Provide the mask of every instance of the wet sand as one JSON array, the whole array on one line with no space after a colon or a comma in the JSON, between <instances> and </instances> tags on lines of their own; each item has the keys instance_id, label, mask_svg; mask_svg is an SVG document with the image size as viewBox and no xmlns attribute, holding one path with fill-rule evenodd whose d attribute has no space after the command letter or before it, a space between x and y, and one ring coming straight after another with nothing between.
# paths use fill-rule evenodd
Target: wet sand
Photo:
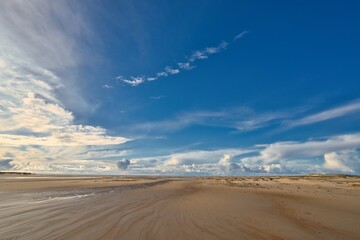
<instances>
[{"instance_id":1,"label":"wet sand","mask_svg":"<svg viewBox=\"0 0 360 240\"><path fill-rule=\"evenodd\" d=\"M0 176L0 239L360 239L360 178L347 176L262 177L218 177L186 179L187 178L127 177L61 176L27 177Z\"/></svg>"}]
</instances>

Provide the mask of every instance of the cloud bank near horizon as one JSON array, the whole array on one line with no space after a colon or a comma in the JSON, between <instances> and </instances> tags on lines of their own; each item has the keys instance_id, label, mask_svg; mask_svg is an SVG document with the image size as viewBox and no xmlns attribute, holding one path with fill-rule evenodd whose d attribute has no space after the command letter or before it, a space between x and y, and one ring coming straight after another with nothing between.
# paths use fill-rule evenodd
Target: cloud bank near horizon
<instances>
[{"instance_id":1,"label":"cloud bank near horizon","mask_svg":"<svg viewBox=\"0 0 360 240\"><path fill-rule=\"evenodd\" d=\"M131 173L138 173L159 174L164 173L178 175L241 175L264 174L298 174L321 173L333 173L356 174L360 173L360 160L359 156L360 140L360 133L355 134L339 135L329 137L322 140L312 140L301 142L276 142L271 144L257 145L245 148L220 149L216 150L196 150L171 154L170 155L131 159L132 167L129 169Z\"/></svg>"}]
</instances>

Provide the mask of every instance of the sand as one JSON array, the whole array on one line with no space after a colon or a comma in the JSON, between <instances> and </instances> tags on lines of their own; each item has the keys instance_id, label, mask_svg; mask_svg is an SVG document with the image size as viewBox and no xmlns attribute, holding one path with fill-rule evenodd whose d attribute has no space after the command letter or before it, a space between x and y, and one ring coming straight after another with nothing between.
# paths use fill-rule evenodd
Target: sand
<instances>
[{"instance_id":1,"label":"sand","mask_svg":"<svg viewBox=\"0 0 360 240\"><path fill-rule=\"evenodd\" d=\"M303 239L360 239L360 178L347 176L262 177L237 177L183 178L111 177L95 177L91 176L81 177L68 176L54 177L9 177L0 176L0 239Z\"/></svg>"}]
</instances>

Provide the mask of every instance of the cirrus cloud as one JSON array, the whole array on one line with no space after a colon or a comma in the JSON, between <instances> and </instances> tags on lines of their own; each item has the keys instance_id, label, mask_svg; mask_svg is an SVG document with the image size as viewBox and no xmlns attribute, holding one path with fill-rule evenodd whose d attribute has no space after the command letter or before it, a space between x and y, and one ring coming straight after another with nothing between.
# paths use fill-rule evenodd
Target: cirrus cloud
<instances>
[{"instance_id":1,"label":"cirrus cloud","mask_svg":"<svg viewBox=\"0 0 360 240\"><path fill-rule=\"evenodd\" d=\"M152 81L172 75L178 74L182 71L188 71L193 69L197 66L191 65L195 62L200 60L204 60L208 59L212 55L217 54L223 51L228 47L229 43L225 41L221 41L217 46L213 47L207 47L201 50L193 51L191 55L184 60L186 61L178 62L176 63L176 67L171 66L167 66L162 70L158 72L152 76L145 77L145 75L132 76L129 78L124 77L120 75L114 78L121 81L124 83L129 85L133 87L139 86L147 81ZM243 37L249 32L244 31L238 35L233 39L237 40Z\"/></svg>"}]
</instances>

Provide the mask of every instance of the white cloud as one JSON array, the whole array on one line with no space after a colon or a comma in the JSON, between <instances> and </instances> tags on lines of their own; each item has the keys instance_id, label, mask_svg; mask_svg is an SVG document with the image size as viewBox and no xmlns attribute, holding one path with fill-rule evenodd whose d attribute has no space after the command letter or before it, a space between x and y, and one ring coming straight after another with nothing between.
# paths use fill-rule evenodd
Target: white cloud
<instances>
[{"instance_id":1,"label":"white cloud","mask_svg":"<svg viewBox=\"0 0 360 240\"><path fill-rule=\"evenodd\" d=\"M32 172L59 173L68 173L72 172L83 173L88 173L107 172L116 173L118 168L115 162L123 157L122 156L127 154L127 151L123 151L114 149L114 145L90 146L47 146L25 145L23 146L14 146L10 147L2 146L0 149L0 158L11 160L10 164L12 168L6 169L13 171L28 171Z\"/></svg>"},{"instance_id":2,"label":"white cloud","mask_svg":"<svg viewBox=\"0 0 360 240\"><path fill-rule=\"evenodd\" d=\"M185 112L179 113L173 117L168 119L158 121L135 124L130 130L138 131L138 130L167 132L176 131L195 125L225 127L234 129L238 132L245 132L252 131L272 125L279 126L281 131L282 130L287 127L313 123L315 121L325 121L325 119L335 118L337 116L353 113L360 110L358 101L351 104L345 105L345 106L330 110L308 117L298 120L291 121L287 120L304 112L304 108L302 107L290 110L267 112L258 113L251 109L246 107L241 107L221 110L219 111L201 111ZM322 118L325 114L326 118Z\"/></svg>"},{"instance_id":3,"label":"white cloud","mask_svg":"<svg viewBox=\"0 0 360 240\"><path fill-rule=\"evenodd\" d=\"M241 149L220 149L222 150L205 151L203 150L186 152L182 153L177 153L173 154L166 159L164 163L165 166L176 166L187 165L205 163L212 163L216 164L218 163L220 158L221 158L225 155L229 155L235 156L249 152L249 150Z\"/></svg>"},{"instance_id":4,"label":"white cloud","mask_svg":"<svg viewBox=\"0 0 360 240\"><path fill-rule=\"evenodd\" d=\"M189 59L191 63L192 62L193 62L197 60L204 60L208 58L208 55L206 51L205 51L198 50L194 52Z\"/></svg>"},{"instance_id":5,"label":"white cloud","mask_svg":"<svg viewBox=\"0 0 360 240\"><path fill-rule=\"evenodd\" d=\"M260 170L262 170L267 173L277 174L278 173L288 173L285 171L283 171L283 166L280 164L265 164L263 165L258 167L258 172L263 172Z\"/></svg>"},{"instance_id":6,"label":"white cloud","mask_svg":"<svg viewBox=\"0 0 360 240\"><path fill-rule=\"evenodd\" d=\"M273 174L296 173L285 167L278 164L264 164L260 163L248 164L244 164L242 160L246 154L259 152L257 148L234 148L232 149L204 150L197 150L172 154L170 155L133 159L131 160L132 166L130 173L141 174L147 173L158 174L190 175L240 175L263 174Z\"/></svg>"},{"instance_id":7,"label":"white cloud","mask_svg":"<svg viewBox=\"0 0 360 240\"><path fill-rule=\"evenodd\" d=\"M196 67L194 66L193 66L189 63L191 62L186 62L184 63L178 63L179 68L186 70L191 70Z\"/></svg>"},{"instance_id":8,"label":"white cloud","mask_svg":"<svg viewBox=\"0 0 360 240\"><path fill-rule=\"evenodd\" d=\"M235 128L241 132L243 132L250 131L269 126L269 125L274 123L278 123L282 120L290 116L291 114L287 112L276 112L266 113L267 112L260 114L254 114L246 115L247 118L243 120L237 121L235 124Z\"/></svg>"},{"instance_id":9,"label":"white cloud","mask_svg":"<svg viewBox=\"0 0 360 240\"><path fill-rule=\"evenodd\" d=\"M238 40L242 38L247 34L249 33L249 31L245 31L247 30L243 31L234 37L234 41Z\"/></svg>"},{"instance_id":10,"label":"white cloud","mask_svg":"<svg viewBox=\"0 0 360 240\"><path fill-rule=\"evenodd\" d=\"M175 69L168 66L166 68L165 66L165 71L170 74L172 75L177 74L181 71L179 69Z\"/></svg>"},{"instance_id":11,"label":"white cloud","mask_svg":"<svg viewBox=\"0 0 360 240\"><path fill-rule=\"evenodd\" d=\"M343 164L339 158L338 154L336 152L332 152L330 153L326 153L324 156L325 161L324 166L326 169L342 171L343 172L349 172L353 171L348 167Z\"/></svg>"},{"instance_id":12,"label":"white cloud","mask_svg":"<svg viewBox=\"0 0 360 240\"><path fill-rule=\"evenodd\" d=\"M329 137L323 140L313 140L302 142L278 142L266 145L260 145L264 148L259 151L259 154L254 156L243 158L241 161L246 165L280 164L284 168L290 169L291 167L295 171L314 169L324 171L336 165L337 161L335 160L333 152L337 152L350 151L354 153L354 155L358 155L354 149L360 148L360 134L358 133L341 135ZM315 158L319 160L324 159L325 163L316 165L314 164ZM349 165L345 165L337 170L341 172L347 167L352 167ZM347 164L347 161L342 161L342 164Z\"/></svg>"},{"instance_id":13,"label":"white cloud","mask_svg":"<svg viewBox=\"0 0 360 240\"><path fill-rule=\"evenodd\" d=\"M291 121L288 121L284 123L286 127L293 127L311 124L328 120L344 116L360 111L360 101L358 100L351 103L338 107L327 110L299 119Z\"/></svg>"},{"instance_id":14,"label":"white cloud","mask_svg":"<svg viewBox=\"0 0 360 240\"><path fill-rule=\"evenodd\" d=\"M347 150L343 151L326 153L324 156L325 162L323 167L327 170L338 172L352 173L357 172L360 170L360 157L358 152L354 150Z\"/></svg>"},{"instance_id":15,"label":"white cloud","mask_svg":"<svg viewBox=\"0 0 360 240\"><path fill-rule=\"evenodd\" d=\"M0 117L0 158L5 158L11 153L11 162L12 170L25 171L73 171L82 169L86 171L103 170L116 169L116 164L108 161L92 161L89 157L89 146L96 146L101 152L101 148L112 148L127 141L127 138L109 136L104 128L85 125L74 124L74 115L65 109L54 93L57 87L61 85L61 81L55 74L41 68L32 66L29 71L22 70L21 66L12 64L2 58L2 63L6 64L8 70L1 72L0 104L1 108ZM115 157L107 152L102 152L103 159Z\"/></svg>"},{"instance_id":16,"label":"white cloud","mask_svg":"<svg viewBox=\"0 0 360 240\"><path fill-rule=\"evenodd\" d=\"M98 161L88 160L73 160L68 160L46 161L39 161L35 160L31 161L14 161L14 165L11 169L11 171L27 171L34 172L55 173L95 173L112 172L116 172L118 168L117 167L116 162L108 161L102 161L96 160Z\"/></svg>"},{"instance_id":17,"label":"white cloud","mask_svg":"<svg viewBox=\"0 0 360 240\"><path fill-rule=\"evenodd\" d=\"M301 158L314 157L321 156L328 152L338 151L360 147L360 134L348 134L346 135L341 135L330 137L325 140L312 141L300 142L280 142L268 145L261 153L262 158L267 162L272 162L277 160L286 159Z\"/></svg>"},{"instance_id":18,"label":"white cloud","mask_svg":"<svg viewBox=\"0 0 360 240\"><path fill-rule=\"evenodd\" d=\"M10 51L15 55L20 54L25 57L24 61L30 59L45 68L64 68L76 66L82 60L81 51L82 46L85 46L87 41L93 38L93 34L87 24L84 12L86 8L81 8L76 4L65 1L61 2L41 0L35 1L13 0L15 1L0 1L0 21L1 37L0 41L3 49L6 48L6 54Z\"/></svg>"},{"instance_id":19,"label":"white cloud","mask_svg":"<svg viewBox=\"0 0 360 240\"><path fill-rule=\"evenodd\" d=\"M136 124L129 130L136 131L146 131L150 132L155 131L166 132L177 131L194 125L209 126L215 126L231 128L241 132L251 131L268 126L275 123L281 124L279 122L292 114L287 112L281 112L263 113L259 114L248 108L244 107L239 107L239 108L220 110L222 111L203 111L183 112L178 114L172 118L165 120Z\"/></svg>"},{"instance_id":20,"label":"white cloud","mask_svg":"<svg viewBox=\"0 0 360 240\"><path fill-rule=\"evenodd\" d=\"M88 51L90 46L96 46L97 37L92 31L87 18L87 8L79 3L71 1L55 1L41 0L33 1L16 0L12 1L0 1L0 47L1 57L5 59L13 65L18 66L17 71L30 71L36 68L36 72L40 75L40 69L44 71L51 69L51 74L56 73L55 75L67 75L62 79L61 84L57 90L57 95L61 95L62 103L70 109L79 113L86 113L93 112L96 108L96 106L88 102L85 97L86 93L81 91L78 87L76 69L80 64L88 63L93 59L97 57L96 50Z\"/></svg>"},{"instance_id":21,"label":"white cloud","mask_svg":"<svg viewBox=\"0 0 360 240\"><path fill-rule=\"evenodd\" d=\"M5 99L0 101L1 106L5 107L6 111L1 113L0 117L0 145L5 146L36 145L43 146L67 146L90 145L99 145L120 144L128 140L121 137L111 137L106 134L106 130L100 127L77 125L73 124L74 118L71 112L67 111L62 107L55 103L47 102L46 99L36 96L35 92L28 92L28 89L17 89L19 95L22 90L23 94L22 99L17 99L17 102L12 101L11 103ZM51 95L51 89L48 89L47 95ZM40 88L40 92L46 91ZM32 85L31 81L27 85ZM33 88L36 89L38 85Z\"/></svg>"},{"instance_id":22,"label":"white cloud","mask_svg":"<svg viewBox=\"0 0 360 240\"><path fill-rule=\"evenodd\" d=\"M223 41L216 47L208 47L203 50L198 50L193 53L189 58L189 62L193 62L197 60L203 60L207 59L210 55L222 52L224 50L225 50L228 45L228 43L224 41Z\"/></svg>"},{"instance_id":23,"label":"white cloud","mask_svg":"<svg viewBox=\"0 0 360 240\"><path fill-rule=\"evenodd\" d=\"M106 84L105 83L102 87L106 89L112 89L113 87L113 86Z\"/></svg>"},{"instance_id":24,"label":"white cloud","mask_svg":"<svg viewBox=\"0 0 360 240\"><path fill-rule=\"evenodd\" d=\"M196 67L190 64L199 60L204 60L208 59L210 55L216 54L221 52L225 50L229 44L225 41L222 41L218 46L214 47L208 47L202 50L197 50L192 53L187 59L187 61L183 62L177 62L176 64L178 68L170 66L166 66L163 70L158 72L153 76L144 77L143 75L135 77L131 77L130 79L125 78L121 76L117 77L116 78L131 86L137 86L148 81L152 81L156 80L160 78L167 77L171 75L179 74L183 70L191 70ZM248 32L244 31L242 36L237 35L241 37Z\"/></svg>"},{"instance_id":25,"label":"white cloud","mask_svg":"<svg viewBox=\"0 0 360 240\"><path fill-rule=\"evenodd\" d=\"M231 163L231 156L228 154L224 154L222 158L219 160L219 164L222 165L227 165Z\"/></svg>"},{"instance_id":26,"label":"white cloud","mask_svg":"<svg viewBox=\"0 0 360 240\"><path fill-rule=\"evenodd\" d=\"M241 148L228 148L212 150L195 150L179 152L166 155L131 159L131 168L128 173L137 174L163 174L186 175L242 175L265 174L298 174L321 173L343 173L360 174L360 155L357 149L360 149L360 133L351 134L328 137L321 140L312 140L301 142L277 142L270 144L253 146Z\"/></svg>"},{"instance_id":27,"label":"white cloud","mask_svg":"<svg viewBox=\"0 0 360 240\"><path fill-rule=\"evenodd\" d=\"M117 78L116 76L116 79L121 81L131 86L137 86L141 84L146 81L146 78L143 76L139 76L135 77L131 76L130 79L127 79L122 76L118 76Z\"/></svg>"},{"instance_id":28,"label":"white cloud","mask_svg":"<svg viewBox=\"0 0 360 240\"><path fill-rule=\"evenodd\" d=\"M241 164L234 161L230 161L227 163L221 163L221 159L225 156L237 157L252 151L249 149L219 149L217 150L197 150L177 153L161 156L132 159L131 160L132 167L130 173L141 174L147 173L148 174L174 174L178 175L189 174L221 175L228 174L237 174L244 173L246 168Z\"/></svg>"},{"instance_id":29,"label":"white cloud","mask_svg":"<svg viewBox=\"0 0 360 240\"><path fill-rule=\"evenodd\" d=\"M222 158L220 159L218 163L220 167L220 174L223 173L221 174L233 175L244 174L248 171L250 171L250 169L246 168L243 164L234 162L234 161L231 155L229 154L224 154Z\"/></svg>"},{"instance_id":30,"label":"white cloud","mask_svg":"<svg viewBox=\"0 0 360 240\"><path fill-rule=\"evenodd\" d=\"M157 73L156 74L157 78L156 79L160 77L167 77L168 75L168 73L166 72L159 72Z\"/></svg>"},{"instance_id":31,"label":"white cloud","mask_svg":"<svg viewBox=\"0 0 360 240\"><path fill-rule=\"evenodd\" d=\"M127 141L125 137L112 136L103 128L99 126L83 125L76 123L75 115L66 106L82 108L95 108L86 103L76 88L76 83L59 77L64 73L71 77L73 69L83 62L85 52L83 48L93 37L82 12L86 8L78 8L77 3L45 1L39 1L0 1L0 49L1 53L0 62L0 159L6 160L7 166L11 166L11 170L22 171L54 171L58 172L77 171L92 172L117 170L117 165L112 160L116 158L116 151L119 145ZM103 151L103 159L99 160L88 151Z\"/></svg>"}]
</instances>

